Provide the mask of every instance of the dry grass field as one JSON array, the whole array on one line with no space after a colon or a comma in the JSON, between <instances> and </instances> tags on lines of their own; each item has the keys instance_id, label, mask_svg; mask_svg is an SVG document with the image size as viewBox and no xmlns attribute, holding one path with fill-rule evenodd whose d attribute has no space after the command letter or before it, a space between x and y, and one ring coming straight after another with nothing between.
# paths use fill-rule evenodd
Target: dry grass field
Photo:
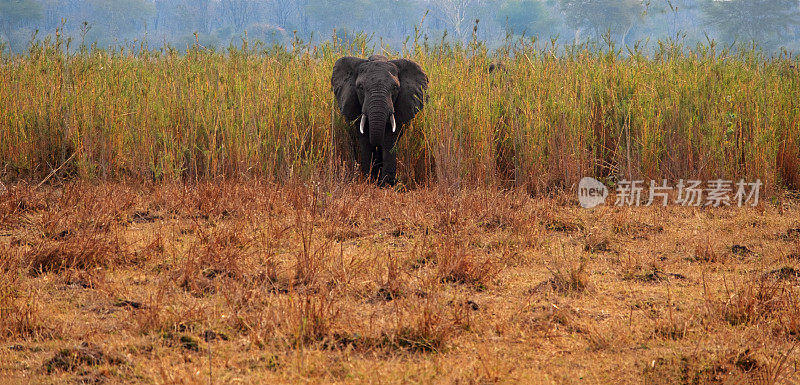
<instances>
[{"instance_id":1,"label":"dry grass field","mask_svg":"<svg viewBox=\"0 0 800 385\"><path fill-rule=\"evenodd\" d=\"M416 37L399 51L376 51L363 39L348 43L334 40L317 45L299 43L289 48L247 45L217 51L195 46L183 54L172 48L103 50L84 47L78 52L64 53L70 42L48 37L23 54L0 59L0 178L5 181L25 179L40 180L62 164L60 176L94 180L181 181L247 177L279 182L323 176L347 181L354 168L347 127L337 110L330 82L334 62L344 55L367 57L374 53L409 58L420 64L430 79L427 101L398 144L399 178L408 187L433 184L449 187L524 188L536 194L573 187L583 176L594 176L610 186L620 179L761 179L771 194L800 186L800 56L769 56L757 50L724 48L713 44L690 47L670 41L627 49L590 44L555 47L549 42L519 42L491 52L478 40L461 47ZM502 62L504 70L488 73L489 64Z\"/></svg>"},{"instance_id":2,"label":"dry grass field","mask_svg":"<svg viewBox=\"0 0 800 385\"><path fill-rule=\"evenodd\" d=\"M572 195L530 197L524 190L464 189L455 191L434 187L398 192L360 184L273 184L244 180L138 186L121 183L70 182L60 186L12 185L0 199L0 373L3 383L414 383L498 383L799 384L800 290L800 206L797 199L780 194L755 208L580 208Z\"/></svg>"},{"instance_id":3,"label":"dry grass field","mask_svg":"<svg viewBox=\"0 0 800 385\"><path fill-rule=\"evenodd\" d=\"M244 384L257 383L489 383L800 384L800 168L800 59L785 52L773 57L754 49L661 42L628 48L535 41L512 42L491 52L476 38L463 46L431 41L418 33L398 51L376 47L365 37L271 48L256 44L217 50L196 45L183 52L173 49L75 47L57 33L32 43L27 53L0 57L0 179L9 189L0 195L0 383L55 383ZM431 78L425 107L409 125L398 145L400 188L383 190L356 180L349 128L337 112L330 82L333 63L344 54L366 57L374 53L414 59ZM574 187L589 175L613 190L622 179L762 180L762 203L756 208L618 207L579 208ZM503 64L501 71L488 72L492 63Z\"/></svg>"}]
</instances>

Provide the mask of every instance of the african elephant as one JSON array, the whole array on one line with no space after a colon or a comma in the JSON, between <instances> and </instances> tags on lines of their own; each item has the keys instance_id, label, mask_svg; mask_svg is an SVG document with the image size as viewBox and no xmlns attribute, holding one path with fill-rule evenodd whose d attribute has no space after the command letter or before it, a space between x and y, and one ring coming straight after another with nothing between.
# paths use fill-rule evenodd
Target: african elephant
<instances>
[{"instance_id":1,"label":"african elephant","mask_svg":"<svg viewBox=\"0 0 800 385\"><path fill-rule=\"evenodd\" d=\"M341 113L350 123L358 143L358 155L360 162L360 170L364 176L378 182L382 186L393 186L396 181L396 169L397 155L395 146L403 131L403 127L423 108L428 82L428 78L419 65L407 59L388 60L385 56L375 55L366 60L354 57L342 57L334 65L331 81L332 87ZM357 132L355 122L359 120Z\"/></svg>"}]
</instances>

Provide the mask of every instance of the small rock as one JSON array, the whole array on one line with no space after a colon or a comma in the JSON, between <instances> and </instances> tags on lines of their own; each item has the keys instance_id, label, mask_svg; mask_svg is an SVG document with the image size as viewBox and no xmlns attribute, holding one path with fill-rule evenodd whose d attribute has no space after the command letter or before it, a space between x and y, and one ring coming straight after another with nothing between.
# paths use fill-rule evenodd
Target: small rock
<instances>
[{"instance_id":1,"label":"small rock","mask_svg":"<svg viewBox=\"0 0 800 385\"><path fill-rule=\"evenodd\" d=\"M181 344L181 347L188 350L195 351L199 351L200 349L198 340L189 336L183 335L185 336L181 336L179 340Z\"/></svg>"},{"instance_id":2,"label":"small rock","mask_svg":"<svg viewBox=\"0 0 800 385\"><path fill-rule=\"evenodd\" d=\"M229 338L226 334L222 333L218 333L212 330L207 330L202 333L201 337L207 342L217 340L215 339L220 339L226 342Z\"/></svg>"},{"instance_id":3,"label":"small rock","mask_svg":"<svg viewBox=\"0 0 800 385\"><path fill-rule=\"evenodd\" d=\"M545 229L558 232L573 232L582 230L583 226L579 224L571 223L564 222L559 220L554 220L545 224Z\"/></svg>"},{"instance_id":4,"label":"small rock","mask_svg":"<svg viewBox=\"0 0 800 385\"><path fill-rule=\"evenodd\" d=\"M741 256L745 256L754 253L744 245L734 245L732 246L731 247L731 252L735 255Z\"/></svg>"},{"instance_id":5,"label":"small rock","mask_svg":"<svg viewBox=\"0 0 800 385\"><path fill-rule=\"evenodd\" d=\"M151 213L147 211L136 211L132 216L130 220L131 223L135 223L139 224L144 223L152 223L158 220L160 220L163 218L161 216Z\"/></svg>"},{"instance_id":6,"label":"small rock","mask_svg":"<svg viewBox=\"0 0 800 385\"><path fill-rule=\"evenodd\" d=\"M791 241L796 239L800 239L800 228L788 228L784 234L778 234L778 238L785 241Z\"/></svg>"},{"instance_id":7,"label":"small rock","mask_svg":"<svg viewBox=\"0 0 800 385\"><path fill-rule=\"evenodd\" d=\"M607 252L611 251L610 244L608 239L597 240L599 239L591 239L586 241L584 248L585 251L594 253L597 252Z\"/></svg>"},{"instance_id":8,"label":"small rock","mask_svg":"<svg viewBox=\"0 0 800 385\"><path fill-rule=\"evenodd\" d=\"M674 278L679 279L681 280L686 279L685 275L678 273L668 273Z\"/></svg>"},{"instance_id":9,"label":"small rock","mask_svg":"<svg viewBox=\"0 0 800 385\"><path fill-rule=\"evenodd\" d=\"M765 278L769 277L774 278L780 280L785 280L796 279L800 278L800 271L792 267L786 266L773 270L764 274Z\"/></svg>"},{"instance_id":10,"label":"small rock","mask_svg":"<svg viewBox=\"0 0 800 385\"><path fill-rule=\"evenodd\" d=\"M135 309L139 309L143 307L143 304L139 302L135 301L127 300L119 300L114 303L114 306L121 307L129 307Z\"/></svg>"},{"instance_id":11,"label":"small rock","mask_svg":"<svg viewBox=\"0 0 800 385\"><path fill-rule=\"evenodd\" d=\"M381 287L376 294L377 298L382 300L385 301L391 301L397 297L398 297L399 293L397 290L393 290L385 287Z\"/></svg>"},{"instance_id":12,"label":"small rock","mask_svg":"<svg viewBox=\"0 0 800 385\"><path fill-rule=\"evenodd\" d=\"M72 231L68 229L60 232L52 237L53 240L63 240L72 235Z\"/></svg>"},{"instance_id":13,"label":"small rock","mask_svg":"<svg viewBox=\"0 0 800 385\"><path fill-rule=\"evenodd\" d=\"M90 343L84 342L77 347L62 349L49 360L43 364L45 371L49 374L57 370L68 371L72 371L83 365L93 366L106 363L111 364L118 364L122 362L120 359L108 356L98 347Z\"/></svg>"},{"instance_id":14,"label":"small rock","mask_svg":"<svg viewBox=\"0 0 800 385\"><path fill-rule=\"evenodd\" d=\"M92 287L91 283L87 282L87 280L86 280L78 278L75 279L71 278L67 281L67 285L71 288L76 289L85 289L90 288Z\"/></svg>"},{"instance_id":15,"label":"small rock","mask_svg":"<svg viewBox=\"0 0 800 385\"><path fill-rule=\"evenodd\" d=\"M685 276L679 273L669 273L665 272L659 268L654 268L651 270L649 270L635 276L635 279L642 282L646 282L655 283L669 280L671 278L679 279L682 280L686 278Z\"/></svg>"}]
</instances>

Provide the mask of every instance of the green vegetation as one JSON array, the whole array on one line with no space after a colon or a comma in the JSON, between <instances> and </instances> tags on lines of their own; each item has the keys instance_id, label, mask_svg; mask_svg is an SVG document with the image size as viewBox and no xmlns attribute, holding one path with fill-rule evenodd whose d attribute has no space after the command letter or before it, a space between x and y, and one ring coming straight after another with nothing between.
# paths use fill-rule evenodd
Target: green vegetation
<instances>
[{"instance_id":1,"label":"green vegetation","mask_svg":"<svg viewBox=\"0 0 800 385\"><path fill-rule=\"evenodd\" d=\"M582 176L593 175L610 182L620 178L761 178L770 190L800 187L800 73L796 60L785 56L767 58L756 50L723 50L713 45L690 48L662 41L648 57L638 47L625 52L595 45L570 46L554 55L551 43L514 43L491 53L478 41L462 47L411 39L401 54L419 62L431 79L428 104L407 129L400 147L400 177L405 184L438 183L450 186L483 185L507 187L518 186L537 192L574 185ZM335 41L313 46L297 42L289 50L248 44L222 52L196 46L183 55L171 49L111 51L85 48L67 55L64 42L54 37L33 45L26 54L2 58L0 68L0 163L5 179L40 178L62 165L61 175L102 180L189 180L251 176L277 180L354 176L347 128L336 111L329 78L334 61L342 55L368 56L371 52L362 36L345 46ZM504 70L490 73L486 69L491 62L504 62Z\"/></svg>"}]
</instances>

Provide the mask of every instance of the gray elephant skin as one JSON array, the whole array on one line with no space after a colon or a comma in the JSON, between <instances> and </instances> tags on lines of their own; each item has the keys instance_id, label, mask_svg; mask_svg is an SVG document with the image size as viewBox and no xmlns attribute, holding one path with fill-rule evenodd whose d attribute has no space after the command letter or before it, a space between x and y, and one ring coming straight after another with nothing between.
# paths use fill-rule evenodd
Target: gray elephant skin
<instances>
[{"instance_id":1,"label":"gray elephant skin","mask_svg":"<svg viewBox=\"0 0 800 385\"><path fill-rule=\"evenodd\" d=\"M349 123L358 144L358 155L361 173L382 186L394 186L396 182L397 142L403 132L404 126L423 108L428 82L428 77L417 63L406 59L389 60L383 56L375 55L367 59L348 57L339 58L334 66L331 81L332 86L341 114Z\"/></svg>"}]
</instances>

